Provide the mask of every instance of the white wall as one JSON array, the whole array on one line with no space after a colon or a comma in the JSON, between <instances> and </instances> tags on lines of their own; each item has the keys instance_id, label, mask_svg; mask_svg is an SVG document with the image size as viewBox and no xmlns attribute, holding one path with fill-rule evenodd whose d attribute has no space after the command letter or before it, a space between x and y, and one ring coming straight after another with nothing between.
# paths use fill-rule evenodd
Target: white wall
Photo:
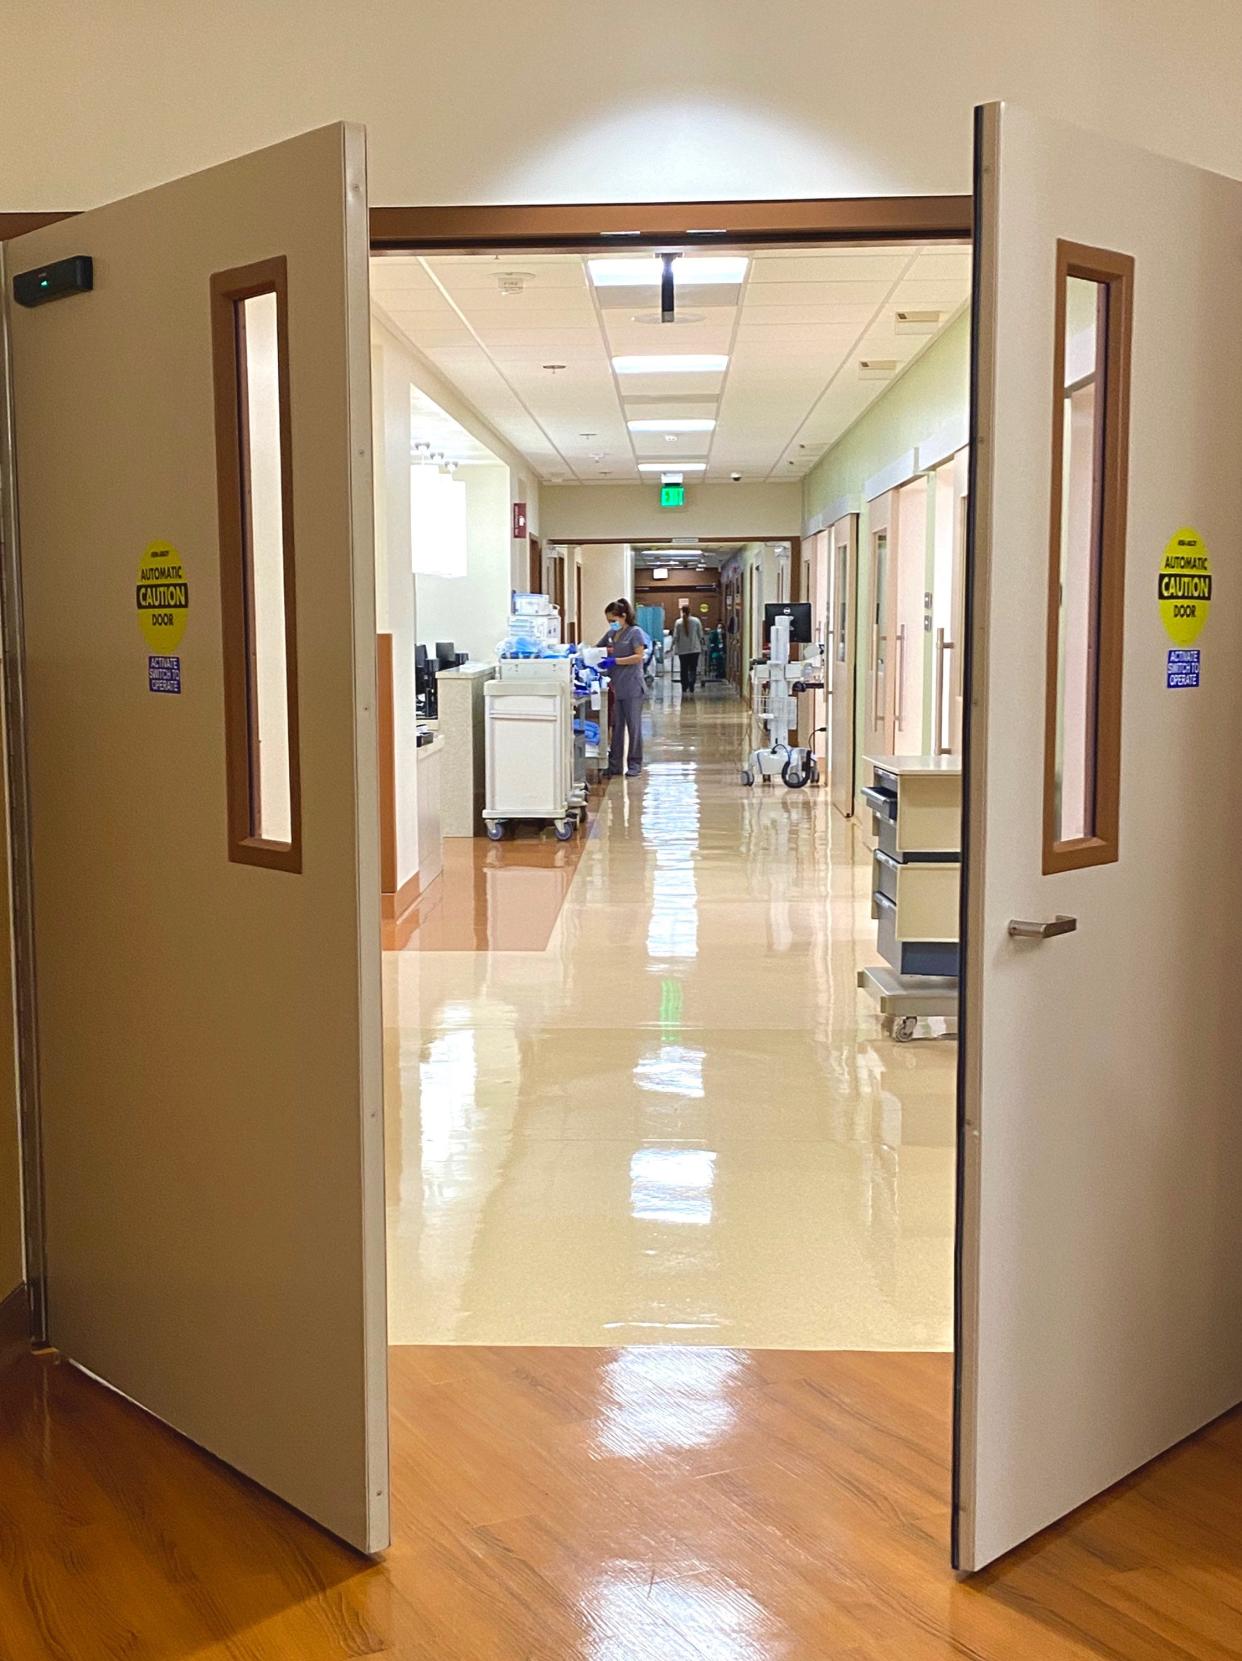
<instances>
[{"instance_id":1,"label":"white wall","mask_svg":"<svg viewBox=\"0 0 1242 1661\"><path fill-rule=\"evenodd\" d=\"M377 630L393 636L396 855L398 888L419 869L415 691L414 686L415 588L411 561L410 488L411 419L409 357L402 340L375 318L372 331L372 349L377 602Z\"/></svg>"},{"instance_id":2,"label":"white wall","mask_svg":"<svg viewBox=\"0 0 1242 1661\"><path fill-rule=\"evenodd\" d=\"M658 483L643 484L542 486L540 501L543 534L549 541L579 543L595 538L626 538L637 540L685 538L791 536L799 534L803 519L803 495L800 481L786 483L686 484L687 507L680 510L660 509Z\"/></svg>"},{"instance_id":3,"label":"white wall","mask_svg":"<svg viewBox=\"0 0 1242 1661\"><path fill-rule=\"evenodd\" d=\"M620 597L633 598L633 560L631 548L625 544L583 545L577 550L582 570L583 617L580 625L582 642L590 644L600 639L608 625L604 613L607 604Z\"/></svg>"},{"instance_id":4,"label":"white wall","mask_svg":"<svg viewBox=\"0 0 1242 1661\"><path fill-rule=\"evenodd\" d=\"M531 0L517 8L481 0L441 6L382 0L361 8L333 0L215 0L211 6L176 7L175 28L159 0L98 0L89 7L28 7L5 33L5 96L0 102L0 151L6 159L5 209L86 207L335 118L368 123L372 198L377 203L682 199L968 191L972 104L1001 96L1224 171L1242 174L1242 118L1235 73L1242 54L1242 9L1232 0L1056 0L1024 7L983 0L768 1L763 6L719 0L640 0L584 6L580 0ZM411 65L425 65L429 78L412 83Z\"/></svg>"},{"instance_id":5,"label":"white wall","mask_svg":"<svg viewBox=\"0 0 1242 1661\"><path fill-rule=\"evenodd\" d=\"M511 501L526 503L529 534L537 536L541 534L541 504L540 485L529 464L441 374L377 303L372 304L373 322L392 343L399 343L408 380L457 422L510 470ZM512 539L510 588L526 589L528 574L528 542L524 539Z\"/></svg>"},{"instance_id":6,"label":"white wall","mask_svg":"<svg viewBox=\"0 0 1242 1661\"><path fill-rule=\"evenodd\" d=\"M418 574L415 580L415 607L419 640L433 650L436 641L450 641L477 661L493 658L506 629L510 609L511 569L510 470L506 465L482 463L462 465L456 476L466 491L466 570L462 576L448 577Z\"/></svg>"}]
</instances>

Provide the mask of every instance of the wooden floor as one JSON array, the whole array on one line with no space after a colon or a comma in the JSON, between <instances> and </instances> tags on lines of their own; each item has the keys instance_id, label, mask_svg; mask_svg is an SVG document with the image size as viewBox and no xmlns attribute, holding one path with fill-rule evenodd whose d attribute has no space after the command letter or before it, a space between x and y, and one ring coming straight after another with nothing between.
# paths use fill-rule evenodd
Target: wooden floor
<instances>
[{"instance_id":1,"label":"wooden floor","mask_svg":"<svg viewBox=\"0 0 1242 1661\"><path fill-rule=\"evenodd\" d=\"M401 1349L392 1351L395 1543L383 1564L368 1564L68 1366L25 1358L0 1380L0 1656L6 1661L277 1661L377 1656L439 1661L766 1661L771 1656L823 1661L910 1661L955 1656L1007 1661L1092 1657L1139 1661L1242 1656L1242 1415L1223 1420L972 1584L955 1583L946 1565L949 1357L938 1355L647 1349Z\"/></svg>"}]
</instances>

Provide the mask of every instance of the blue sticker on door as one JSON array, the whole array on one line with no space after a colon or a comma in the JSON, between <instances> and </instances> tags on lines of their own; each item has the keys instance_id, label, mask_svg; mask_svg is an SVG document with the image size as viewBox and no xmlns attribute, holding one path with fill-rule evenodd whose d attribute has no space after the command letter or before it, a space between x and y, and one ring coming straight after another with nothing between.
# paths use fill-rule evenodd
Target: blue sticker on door
<instances>
[{"instance_id":1,"label":"blue sticker on door","mask_svg":"<svg viewBox=\"0 0 1242 1661\"><path fill-rule=\"evenodd\" d=\"M181 684L181 664L179 656L151 655L148 660L149 672L149 690L153 693L180 694L182 689Z\"/></svg>"},{"instance_id":2,"label":"blue sticker on door","mask_svg":"<svg viewBox=\"0 0 1242 1661\"><path fill-rule=\"evenodd\" d=\"M1196 648L1169 649L1167 667L1167 689L1197 688L1200 683L1200 650Z\"/></svg>"}]
</instances>

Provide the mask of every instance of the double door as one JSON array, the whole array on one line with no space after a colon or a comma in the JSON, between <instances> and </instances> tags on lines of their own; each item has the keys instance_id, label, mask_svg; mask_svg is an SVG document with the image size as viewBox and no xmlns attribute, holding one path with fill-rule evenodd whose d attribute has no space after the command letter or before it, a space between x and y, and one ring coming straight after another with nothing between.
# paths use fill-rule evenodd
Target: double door
<instances>
[{"instance_id":1,"label":"double door","mask_svg":"<svg viewBox=\"0 0 1242 1661\"><path fill-rule=\"evenodd\" d=\"M387 1540L378 862L365 175L360 133L336 126L20 238L5 247L6 371L16 422L16 457L6 457L6 619L20 649L19 814L24 1032L36 1038L42 1190L31 1192L45 1331L62 1352L347 1539L371 1551ZM1242 870L1234 855L1242 774L1233 668L1242 655L1242 605L1228 559L1242 515L1242 287L1236 280L1242 185L1010 108L988 106L978 119L979 240L963 695L966 788L954 1480L954 1561L976 1570L1242 1399L1240 1025L1231 1015ZM914 741L897 698L900 576L892 498L870 521L869 743L888 753ZM93 261L94 287L35 307L14 304L15 273L34 290L79 256ZM1210 616L1163 582L1190 573Z\"/></svg>"}]
</instances>

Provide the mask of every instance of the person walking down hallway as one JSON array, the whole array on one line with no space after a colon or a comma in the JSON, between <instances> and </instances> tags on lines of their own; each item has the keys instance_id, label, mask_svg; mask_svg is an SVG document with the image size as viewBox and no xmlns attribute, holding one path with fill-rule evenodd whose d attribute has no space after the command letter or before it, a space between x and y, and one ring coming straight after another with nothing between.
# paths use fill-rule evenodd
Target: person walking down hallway
<instances>
[{"instance_id":1,"label":"person walking down hallway","mask_svg":"<svg viewBox=\"0 0 1242 1661\"><path fill-rule=\"evenodd\" d=\"M679 673L683 694L694 695L700 658L704 646L704 633L703 626L699 619L691 615L687 604L683 604L673 630L673 651L678 661Z\"/></svg>"},{"instance_id":2,"label":"person walking down hallway","mask_svg":"<svg viewBox=\"0 0 1242 1661\"><path fill-rule=\"evenodd\" d=\"M643 664L648 644L647 637L637 625L633 607L626 598L610 602L605 611L609 630L597 644L609 653L598 666L609 674L612 699L609 758L605 776L636 776L642 771L643 757L642 708L646 692ZM625 753L628 737L628 761Z\"/></svg>"}]
</instances>

